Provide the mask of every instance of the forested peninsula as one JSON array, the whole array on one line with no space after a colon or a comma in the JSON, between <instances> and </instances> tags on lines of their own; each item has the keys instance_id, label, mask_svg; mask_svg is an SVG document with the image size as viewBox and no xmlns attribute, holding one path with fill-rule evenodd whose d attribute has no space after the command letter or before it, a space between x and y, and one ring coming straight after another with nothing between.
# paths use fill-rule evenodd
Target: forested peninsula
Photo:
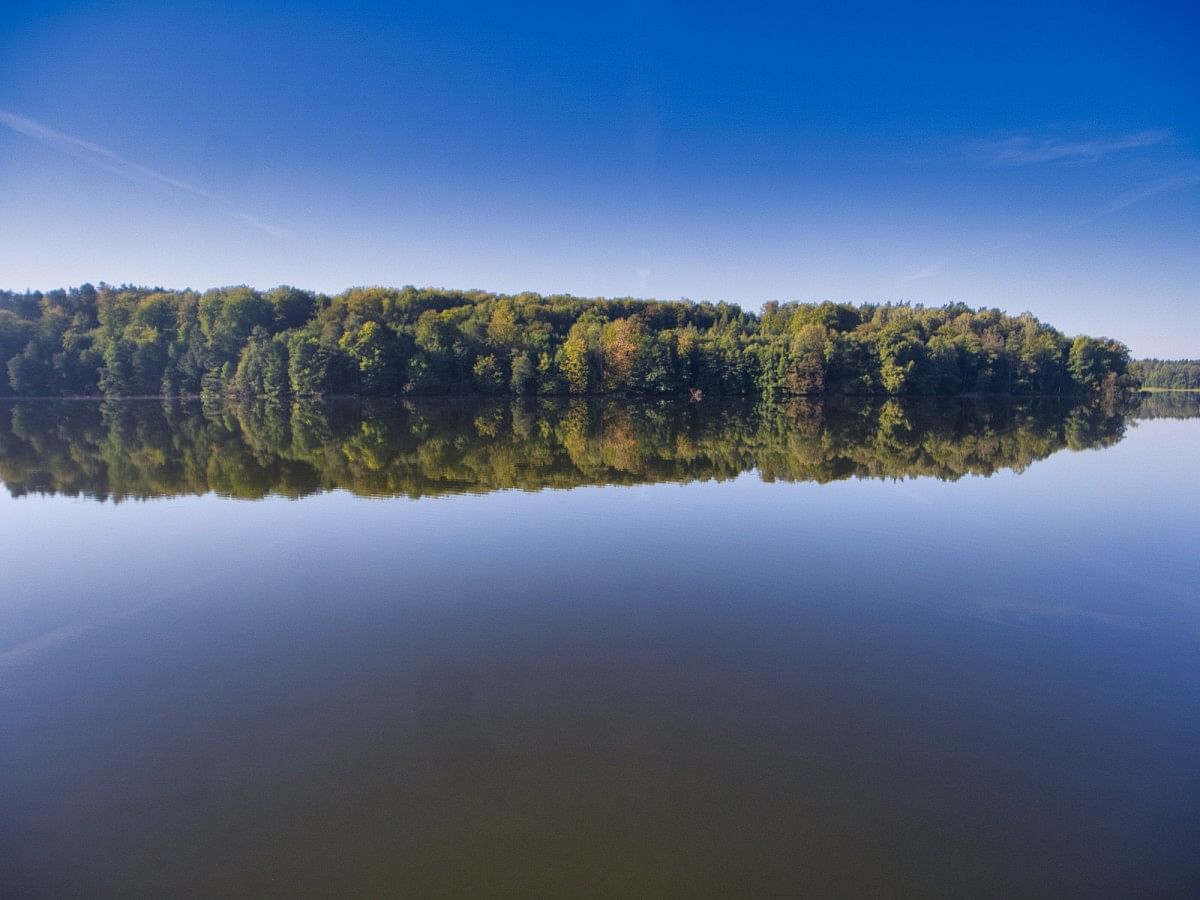
<instances>
[{"instance_id":1,"label":"forested peninsula","mask_svg":"<svg viewBox=\"0 0 1200 900\"><path fill-rule=\"evenodd\" d=\"M412 288L357 288L332 296L284 286L266 291L237 287L201 291L84 284L68 290L0 294L0 396L176 396L283 397L493 394L530 395L741 395L769 397L810 395L1113 394L1138 387L1127 347L1113 339L1066 335L1025 312L1019 316L957 304L934 308L906 304L768 303L758 315L727 303L603 299Z\"/></svg>"}]
</instances>

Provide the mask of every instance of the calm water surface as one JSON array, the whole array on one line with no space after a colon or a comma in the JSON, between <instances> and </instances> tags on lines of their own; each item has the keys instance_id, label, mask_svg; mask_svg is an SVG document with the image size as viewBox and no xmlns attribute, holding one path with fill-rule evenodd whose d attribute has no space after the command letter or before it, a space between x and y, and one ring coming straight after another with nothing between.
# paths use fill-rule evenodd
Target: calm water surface
<instances>
[{"instance_id":1,"label":"calm water surface","mask_svg":"<svg viewBox=\"0 0 1200 900\"><path fill-rule=\"evenodd\" d=\"M60 403L0 404L0 896L249 896L1196 896L1200 877L1200 423L1187 404L1162 401L1135 414L1055 404L803 404L763 410L725 404L542 403L260 406Z\"/></svg>"}]
</instances>

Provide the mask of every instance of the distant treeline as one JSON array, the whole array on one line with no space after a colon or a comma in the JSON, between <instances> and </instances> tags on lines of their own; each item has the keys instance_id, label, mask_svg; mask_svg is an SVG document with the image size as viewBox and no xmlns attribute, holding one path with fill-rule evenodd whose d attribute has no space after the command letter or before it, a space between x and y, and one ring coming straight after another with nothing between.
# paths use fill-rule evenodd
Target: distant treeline
<instances>
[{"instance_id":1,"label":"distant treeline","mask_svg":"<svg viewBox=\"0 0 1200 900\"><path fill-rule=\"evenodd\" d=\"M589 299L422 289L358 288L332 297L283 286L263 293L243 286L199 292L101 285L42 293L0 293L0 394L23 396L233 396L274 398L330 395L565 394L671 395L694 391L716 395L904 395L1117 393L1136 386L1127 348L1116 340L1067 336L1029 314L1015 315L958 304L935 308L897 304L767 304L757 316L730 304Z\"/></svg>"},{"instance_id":2,"label":"distant treeline","mask_svg":"<svg viewBox=\"0 0 1200 900\"><path fill-rule=\"evenodd\" d=\"M1200 360L1168 360L1146 359L1134 362L1131 369L1144 387L1167 389L1200 389Z\"/></svg>"},{"instance_id":3,"label":"distant treeline","mask_svg":"<svg viewBox=\"0 0 1200 900\"><path fill-rule=\"evenodd\" d=\"M298 497L338 488L364 496L425 496L516 489L571 488L586 485L726 480L754 470L766 481L835 481L844 479L930 477L946 480L1024 469L1060 450L1109 446L1120 441L1130 420L1126 404L993 397L950 400L801 398L775 404L737 398L690 403L666 399L520 398L427 400L295 400L287 404L262 400L0 401L0 479L12 495L53 494L116 500L210 493L246 498L280 495Z\"/></svg>"}]
</instances>

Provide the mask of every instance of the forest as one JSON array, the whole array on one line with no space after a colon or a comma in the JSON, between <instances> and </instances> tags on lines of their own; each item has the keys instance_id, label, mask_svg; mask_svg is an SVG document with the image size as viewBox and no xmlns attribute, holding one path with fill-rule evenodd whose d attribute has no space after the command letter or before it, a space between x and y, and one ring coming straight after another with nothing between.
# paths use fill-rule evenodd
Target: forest
<instances>
[{"instance_id":1,"label":"forest","mask_svg":"<svg viewBox=\"0 0 1200 900\"><path fill-rule=\"evenodd\" d=\"M284 286L266 291L237 287L201 291L87 285L48 292L0 292L0 395L26 397L290 397L488 394L527 395L737 395L770 398L811 395L1120 394L1139 384L1126 347L1116 340L1064 334L1034 317L956 304L933 308L907 304L767 303L758 315L727 303L602 299L413 288L357 288L332 296Z\"/></svg>"},{"instance_id":2,"label":"forest","mask_svg":"<svg viewBox=\"0 0 1200 900\"><path fill-rule=\"evenodd\" d=\"M1171 390L1200 390L1200 360L1171 360L1146 359L1136 361L1131 368L1142 387Z\"/></svg>"}]
</instances>

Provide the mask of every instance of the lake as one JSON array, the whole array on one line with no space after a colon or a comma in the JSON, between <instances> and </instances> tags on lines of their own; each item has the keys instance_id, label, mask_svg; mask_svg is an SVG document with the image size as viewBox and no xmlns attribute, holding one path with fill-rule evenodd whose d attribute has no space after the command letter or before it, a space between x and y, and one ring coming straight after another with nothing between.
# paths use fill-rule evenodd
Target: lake
<instances>
[{"instance_id":1,"label":"lake","mask_svg":"<svg viewBox=\"0 0 1200 900\"><path fill-rule=\"evenodd\" d=\"M1047 400L744 403L551 400L261 404L57 401L0 403L0 894L17 897L266 896L1195 896L1200 872L1200 409L1188 398L1158 396L1131 410Z\"/></svg>"}]
</instances>

